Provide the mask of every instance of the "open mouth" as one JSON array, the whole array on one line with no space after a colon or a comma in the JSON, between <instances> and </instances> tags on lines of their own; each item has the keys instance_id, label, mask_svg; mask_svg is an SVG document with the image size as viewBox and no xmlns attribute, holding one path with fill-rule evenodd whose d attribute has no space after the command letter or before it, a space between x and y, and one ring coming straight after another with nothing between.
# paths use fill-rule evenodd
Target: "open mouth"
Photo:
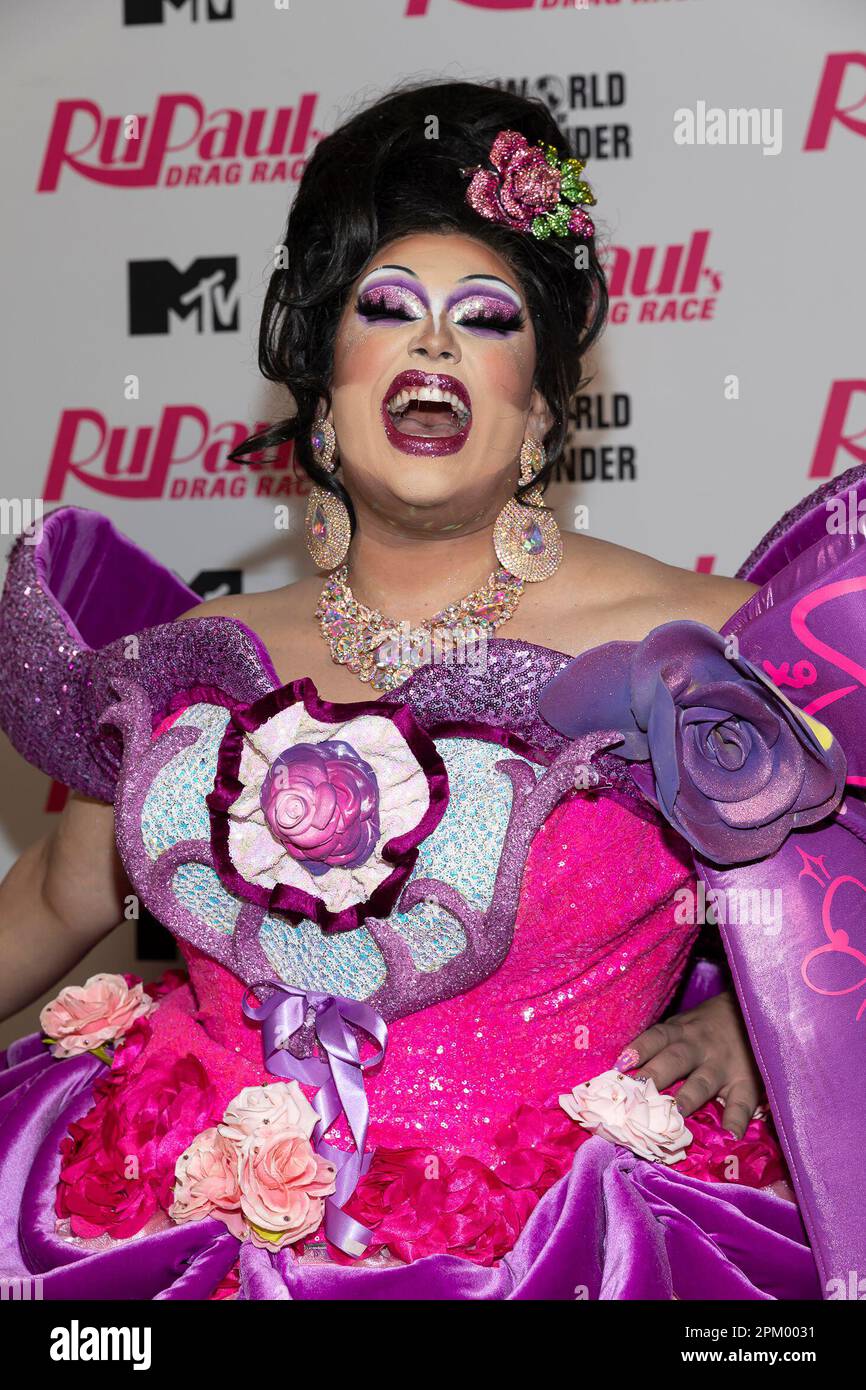
<instances>
[{"instance_id":1,"label":"open mouth","mask_svg":"<svg viewBox=\"0 0 866 1390\"><path fill-rule=\"evenodd\" d=\"M454 393L444 392L438 388L418 387L400 391L387 401L387 407L397 429L403 434L430 437L452 437L465 428L471 418L471 413Z\"/></svg>"},{"instance_id":2,"label":"open mouth","mask_svg":"<svg viewBox=\"0 0 866 1390\"><path fill-rule=\"evenodd\" d=\"M392 443L408 452L440 453L453 451L464 443L472 420L470 399L465 387L454 378L445 375L408 371L398 375L391 384L382 403L382 413L387 435Z\"/></svg>"}]
</instances>

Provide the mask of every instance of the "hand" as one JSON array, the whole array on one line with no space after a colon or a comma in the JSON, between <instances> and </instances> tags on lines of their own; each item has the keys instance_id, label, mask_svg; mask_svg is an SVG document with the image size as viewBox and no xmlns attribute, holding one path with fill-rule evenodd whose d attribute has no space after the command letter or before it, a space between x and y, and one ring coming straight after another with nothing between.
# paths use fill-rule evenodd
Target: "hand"
<instances>
[{"instance_id":1,"label":"hand","mask_svg":"<svg viewBox=\"0 0 866 1390\"><path fill-rule=\"evenodd\" d=\"M617 1060L617 1067L651 1078L660 1091L683 1077L687 1078L677 1095L677 1107L685 1117L717 1095L725 1104L725 1130L741 1139L763 1094L763 1084L751 1051L737 1001L731 992L725 991L694 1008L651 1027L636 1038Z\"/></svg>"}]
</instances>

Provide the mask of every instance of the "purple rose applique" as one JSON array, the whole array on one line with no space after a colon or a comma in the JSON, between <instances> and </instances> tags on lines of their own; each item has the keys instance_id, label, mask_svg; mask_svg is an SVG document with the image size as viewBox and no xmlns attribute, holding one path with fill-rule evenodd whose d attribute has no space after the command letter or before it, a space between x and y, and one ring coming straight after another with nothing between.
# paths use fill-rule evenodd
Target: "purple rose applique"
<instances>
[{"instance_id":1,"label":"purple rose applique","mask_svg":"<svg viewBox=\"0 0 866 1390\"><path fill-rule=\"evenodd\" d=\"M847 766L842 748L823 724L798 710L759 669L743 657L726 655L727 639L702 623L680 620L658 626L637 644L611 643L606 669L599 669L605 646L576 658L546 685L538 706L547 722L572 738L600 728L620 731L623 745L612 752L639 763L649 761L652 769L632 765L631 776L647 797L656 803L676 830L706 859L722 865L762 859L776 852L792 830L818 822L833 811L843 796Z\"/></svg>"},{"instance_id":2,"label":"purple rose applique","mask_svg":"<svg viewBox=\"0 0 866 1390\"><path fill-rule=\"evenodd\" d=\"M234 705L220 743L214 785L207 798L214 868L229 891L269 911L285 912L293 921L312 920L329 932L355 930L369 916L384 917L391 911L414 867L420 843L438 826L448 802L448 775L432 738L419 725L409 707L401 702L380 700L336 704L320 699L313 683L305 677L246 704Z\"/></svg>"},{"instance_id":3,"label":"purple rose applique","mask_svg":"<svg viewBox=\"0 0 866 1390\"><path fill-rule=\"evenodd\" d=\"M379 836L379 790L374 768L345 740L330 739L317 743L300 743L285 750L271 765L261 788L261 807L271 832L291 856L303 864L314 876L322 874L332 867L356 868L367 861Z\"/></svg>"}]
</instances>

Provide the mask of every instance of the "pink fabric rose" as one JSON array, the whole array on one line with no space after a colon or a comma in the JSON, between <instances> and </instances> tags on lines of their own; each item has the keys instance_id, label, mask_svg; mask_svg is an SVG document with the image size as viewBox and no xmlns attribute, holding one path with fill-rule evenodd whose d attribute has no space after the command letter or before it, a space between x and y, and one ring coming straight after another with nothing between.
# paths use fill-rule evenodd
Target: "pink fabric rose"
<instances>
[{"instance_id":1,"label":"pink fabric rose","mask_svg":"<svg viewBox=\"0 0 866 1390\"><path fill-rule=\"evenodd\" d=\"M272 834L292 858L301 861L311 874L324 874L331 866L356 867L367 861L379 837L378 786L373 768L345 740L333 739L316 743L299 743L287 749L273 762L266 775L261 790L261 808Z\"/></svg>"},{"instance_id":2,"label":"pink fabric rose","mask_svg":"<svg viewBox=\"0 0 866 1390\"><path fill-rule=\"evenodd\" d=\"M244 1223L240 1213L239 1154L237 1146L222 1135L216 1126L199 1133L176 1163L175 1199L168 1214L177 1224L213 1216L223 1221L234 1235L242 1239L244 1232Z\"/></svg>"},{"instance_id":3,"label":"pink fabric rose","mask_svg":"<svg viewBox=\"0 0 866 1390\"><path fill-rule=\"evenodd\" d=\"M245 1088L230 1103L218 1128L222 1136L239 1144L251 1137L271 1138L275 1135L292 1134L309 1139L317 1122L317 1114L295 1080Z\"/></svg>"},{"instance_id":4,"label":"pink fabric rose","mask_svg":"<svg viewBox=\"0 0 866 1390\"><path fill-rule=\"evenodd\" d=\"M559 1096L559 1103L569 1116L584 1128L609 1141L629 1148L642 1158L672 1165L680 1160L693 1138L676 1106L675 1097L659 1093L652 1079L640 1080L612 1069L576 1087L570 1093Z\"/></svg>"},{"instance_id":5,"label":"pink fabric rose","mask_svg":"<svg viewBox=\"0 0 866 1390\"><path fill-rule=\"evenodd\" d=\"M309 1140L300 1135L280 1134L268 1139L250 1138L240 1148L241 1209L249 1227L250 1237L254 1245L273 1250L303 1240L320 1226L324 1215L324 1199L335 1191L336 1168L313 1150Z\"/></svg>"},{"instance_id":6,"label":"pink fabric rose","mask_svg":"<svg viewBox=\"0 0 866 1390\"><path fill-rule=\"evenodd\" d=\"M149 1014L156 1004L145 992L140 982L130 986L122 975L100 973L89 978L83 986L68 986L40 1012L40 1026L51 1042L51 1053L58 1058L69 1058L93 1051L124 1036L136 1020Z\"/></svg>"}]
</instances>

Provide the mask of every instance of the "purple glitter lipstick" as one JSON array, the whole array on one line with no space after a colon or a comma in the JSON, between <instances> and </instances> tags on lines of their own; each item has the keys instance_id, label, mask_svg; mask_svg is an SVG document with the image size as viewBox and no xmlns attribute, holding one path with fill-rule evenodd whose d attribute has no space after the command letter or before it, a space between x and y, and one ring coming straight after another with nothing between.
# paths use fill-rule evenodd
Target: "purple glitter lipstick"
<instances>
[{"instance_id":1,"label":"purple glitter lipstick","mask_svg":"<svg viewBox=\"0 0 866 1390\"><path fill-rule=\"evenodd\" d=\"M398 374L391 383L381 404L381 414L386 434L391 444L404 453L436 457L457 452L464 446L471 428L472 416L470 396L464 384L450 375L408 370Z\"/></svg>"}]
</instances>

